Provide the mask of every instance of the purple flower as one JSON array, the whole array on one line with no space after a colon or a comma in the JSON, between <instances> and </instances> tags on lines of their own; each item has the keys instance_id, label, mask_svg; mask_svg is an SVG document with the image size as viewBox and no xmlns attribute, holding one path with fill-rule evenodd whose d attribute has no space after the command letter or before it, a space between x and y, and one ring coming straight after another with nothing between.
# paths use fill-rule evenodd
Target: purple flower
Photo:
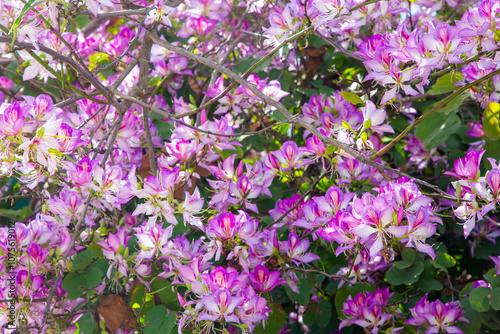
<instances>
[{"instance_id":1,"label":"purple flower","mask_svg":"<svg viewBox=\"0 0 500 334\"><path fill-rule=\"evenodd\" d=\"M250 331L252 331L255 325L252 325L262 320L267 319L267 313L271 311L267 307L267 300L262 297L254 296L249 299L243 302L242 305L237 307L238 312L238 316L242 322L247 324L250 328Z\"/></svg>"},{"instance_id":2,"label":"purple flower","mask_svg":"<svg viewBox=\"0 0 500 334\"><path fill-rule=\"evenodd\" d=\"M288 170L292 168L299 168L305 165L313 163L310 160L306 159L301 160L305 152L302 148L301 150L296 143L292 141L288 141L283 144L281 151L276 151L272 153L275 157L281 164L281 170Z\"/></svg>"},{"instance_id":3,"label":"purple flower","mask_svg":"<svg viewBox=\"0 0 500 334\"><path fill-rule=\"evenodd\" d=\"M313 135L313 136L307 139L306 142L306 147L309 152L309 153L319 155L325 155L326 151L326 149L322 141L317 137Z\"/></svg>"},{"instance_id":4,"label":"purple flower","mask_svg":"<svg viewBox=\"0 0 500 334\"><path fill-rule=\"evenodd\" d=\"M497 269L497 275L500 275L500 256L490 256L490 259L494 262L495 266Z\"/></svg>"},{"instance_id":5,"label":"purple flower","mask_svg":"<svg viewBox=\"0 0 500 334\"><path fill-rule=\"evenodd\" d=\"M486 176L486 182L492 191L493 197L497 200L500 194L500 170L498 169L494 169L489 171L488 172Z\"/></svg>"},{"instance_id":6,"label":"purple flower","mask_svg":"<svg viewBox=\"0 0 500 334\"><path fill-rule=\"evenodd\" d=\"M280 272L276 271L270 272L268 268L259 264L254 270L255 271L248 273L253 286L257 291L264 292L271 291L277 286L281 284L286 283L286 280L279 280Z\"/></svg>"},{"instance_id":7,"label":"purple flower","mask_svg":"<svg viewBox=\"0 0 500 334\"><path fill-rule=\"evenodd\" d=\"M28 106L22 106L20 102L16 101L7 107L0 116L0 133L1 133L7 136L15 136L22 132L22 130L25 125L28 112L29 108Z\"/></svg>"},{"instance_id":8,"label":"purple flower","mask_svg":"<svg viewBox=\"0 0 500 334\"><path fill-rule=\"evenodd\" d=\"M354 298L350 296L347 298L346 302L344 302L342 311L347 315L347 319L341 321L339 328L342 328L352 324L355 324L361 327L370 329L370 333L377 333L381 327L394 316L391 314L384 313L384 308L387 304L389 298L393 293L389 294L389 288L383 289L385 290L377 289L374 293L366 292L359 292ZM395 329L397 333L399 329Z\"/></svg>"},{"instance_id":9,"label":"purple flower","mask_svg":"<svg viewBox=\"0 0 500 334\"><path fill-rule=\"evenodd\" d=\"M98 160L91 161L89 157L84 157L76 164L71 164L68 167L68 175L71 182L75 185L85 185L90 182L91 182L92 178L92 173L94 169L98 164Z\"/></svg>"},{"instance_id":10,"label":"purple flower","mask_svg":"<svg viewBox=\"0 0 500 334\"><path fill-rule=\"evenodd\" d=\"M140 253L137 255L137 259L151 259L160 252L162 252L166 246L168 241L172 234L172 228L163 229L162 224L156 224L149 228L143 226L133 229L139 233L135 234L138 239L138 243L141 247Z\"/></svg>"},{"instance_id":11,"label":"purple flower","mask_svg":"<svg viewBox=\"0 0 500 334\"><path fill-rule=\"evenodd\" d=\"M215 217L209 220L206 233L210 237L218 237L225 240L233 238L238 232L241 224L239 220L237 220L235 215L229 212L226 212L217 217Z\"/></svg>"},{"instance_id":12,"label":"purple flower","mask_svg":"<svg viewBox=\"0 0 500 334\"><path fill-rule=\"evenodd\" d=\"M127 235L127 228L123 226L114 234L110 233L107 240L103 241L105 240L95 243L103 247L103 254L106 259L114 260L114 262L108 270L108 278L110 277L111 271L114 264L118 264L118 271L125 276L127 276L128 266L126 260L128 252L129 251L125 252L127 246L127 242L131 237Z\"/></svg>"},{"instance_id":13,"label":"purple flower","mask_svg":"<svg viewBox=\"0 0 500 334\"><path fill-rule=\"evenodd\" d=\"M393 234L398 238L404 238L408 240L406 247L415 247L419 251L428 254L433 260L435 257L435 253L432 246L424 243L426 238L432 237L436 231L436 225L429 222L429 216L427 210L420 207L415 217L409 216L408 219L408 226L391 226L386 230Z\"/></svg>"},{"instance_id":14,"label":"purple flower","mask_svg":"<svg viewBox=\"0 0 500 334\"><path fill-rule=\"evenodd\" d=\"M468 152L465 158L457 159L454 164L454 172L448 171L443 174L455 176L460 179L465 180L469 180L474 181L478 179L480 175L479 172L480 162L485 150L478 151L472 151Z\"/></svg>"},{"instance_id":15,"label":"purple flower","mask_svg":"<svg viewBox=\"0 0 500 334\"><path fill-rule=\"evenodd\" d=\"M75 129L64 123L62 123L60 127L56 132L55 137L60 146L59 150L64 153L68 153L71 152L80 146L85 145L85 141L81 141L82 132L81 130Z\"/></svg>"},{"instance_id":16,"label":"purple flower","mask_svg":"<svg viewBox=\"0 0 500 334\"><path fill-rule=\"evenodd\" d=\"M216 291L221 288L224 288L232 291L240 289L242 287L247 285L247 275L239 275L237 270L231 267L227 268L227 269L221 266L219 266L211 270L210 275L204 274L202 275L208 282L212 291Z\"/></svg>"},{"instance_id":17,"label":"purple flower","mask_svg":"<svg viewBox=\"0 0 500 334\"><path fill-rule=\"evenodd\" d=\"M289 241L285 241L281 242L281 251L287 255L291 261L298 265L302 263L308 263L315 260L319 260L319 256L312 253L306 253L309 247L310 243L307 238L300 240L298 236L295 232L290 232L289 237Z\"/></svg>"},{"instance_id":18,"label":"purple flower","mask_svg":"<svg viewBox=\"0 0 500 334\"><path fill-rule=\"evenodd\" d=\"M426 324L430 326L427 330L428 333L437 333L441 331L454 334L463 333L459 327L454 324L457 322L470 322L461 315L466 312L460 310L460 306L458 301L444 304L439 300L429 303L427 300L427 293L420 302L416 303L415 307L410 309L414 319L409 319L404 323L419 326Z\"/></svg>"},{"instance_id":19,"label":"purple flower","mask_svg":"<svg viewBox=\"0 0 500 334\"><path fill-rule=\"evenodd\" d=\"M198 316L198 321L207 320L215 321L219 321L223 319L228 322L240 323L239 319L234 313L235 308L241 302L241 298L232 296L228 289L223 288L218 290L213 294L209 295L205 295L201 300L201 304L205 306L206 311L201 313L199 317Z\"/></svg>"}]
</instances>

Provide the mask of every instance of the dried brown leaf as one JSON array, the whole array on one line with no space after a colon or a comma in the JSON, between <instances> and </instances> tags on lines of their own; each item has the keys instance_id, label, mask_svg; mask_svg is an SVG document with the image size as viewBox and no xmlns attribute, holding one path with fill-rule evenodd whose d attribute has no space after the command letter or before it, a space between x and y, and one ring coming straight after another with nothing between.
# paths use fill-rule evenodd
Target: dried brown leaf
<instances>
[{"instance_id":1,"label":"dried brown leaf","mask_svg":"<svg viewBox=\"0 0 500 334\"><path fill-rule=\"evenodd\" d=\"M126 304L121 296L116 294L110 294L105 297L97 308L98 313L103 319L107 327L112 334L115 334L119 328L125 330L130 331L134 329L137 325L137 321L132 314L132 309Z\"/></svg>"}]
</instances>

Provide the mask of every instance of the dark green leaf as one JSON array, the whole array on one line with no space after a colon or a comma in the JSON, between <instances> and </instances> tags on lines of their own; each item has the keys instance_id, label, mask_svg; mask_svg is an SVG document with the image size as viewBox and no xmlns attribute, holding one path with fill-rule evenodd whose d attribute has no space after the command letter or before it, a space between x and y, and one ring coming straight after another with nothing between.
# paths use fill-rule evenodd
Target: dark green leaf
<instances>
[{"instance_id":1,"label":"dark green leaf","mask_svg":"<svg viewBox=\"0 0 500 334\"><path fill-rule=\"evenodd\" d=\"M493 289L492 288L491 293L490 304L493 309L497 311L500 310L500 287L497 287Z\"/></svg>"},{"instance_id":2,"label":"dark green leaf","mask_svg":"<svg viewBox=\"0 0 500 334\"><path fill-rule=\"evenodd\" d=\"M418 288L424 292L437 291L438 291L442 290L442 286L438 281L434 279L429 279L431 280L423 280L418 283Z\"/></svg>"},{"instance_id":3,"label":"dark green leaf","mask_svg":"<svg viewBox=\"0 0 500 334\"><path fill-rule=\"evenodd\" d=\"M157 121L155 121L154 124L156 125L157 131L157 135L161 137L161 138L165 140L169 140L172 134L172 129L173 131L174 127L172 124L159 120Z\"/></svg>"},{"instance_id":4,"label":"dark green leaf","mask_svg":"<svg viewBox=\"0 0 500 334\"><path fill-rule=\"evenodd\" d=\"M171 289L171 284L165 281L155 280L152 285L153 289L152 291L158 291L156 293L164 305L165 305L171 310L180 310L181 308L176 292Z\"/></svg>"},{"instance_id":5,"label":"dark green leaf","mask_svg":"<svg viewBox=\"0 0 500 334\"><path fill-rule=\"evenodd\" d=\"M456 265L456 260L450 255L448 253L438 252L436 255L435 259L431 262L431 264L440 269L450 268Z\"/></svg>"},{"instance_id":6,"label":"dark green leaf","mask_svg":"<svg viewBox=\"0 0 500 334\"><path fill-rule=\"evenodd\" d=\"M287 316L283 311L274 304L271 304L269 307L272 311L265 323L265 329L262 322L257 325L254 329L252 333L255 334L278 334L283 327L285 323Z\"/></svg>"},{"instance_id":7,"label":"dark green leaf","mask_svg":"<svg viewBox=\"0 0 500 334\"><path fill-rule=\"evenodd\" d=\"M68 298L74 300L82 296L82 292L81 288L85 286L86 282L86 277L84 273L77 273L70 272L64 278L61 285L63 289L67 290Z\"/></svg>"},{"instance_id":8,"label":"dark green leaf","mask_svg":"<svg viewBox=\"0 0 500 334\"><path fill-rule=\"evenodd\" d=\"M490 283L493 288L500 287L500 275L497 274L497 270L496 268L492 268L483 276L485 280L489 283Z\"/></svg>"},{"instance_id":9,"label":"dark green leaf","mask_svg":"<svg viewBox=\"0 0 500 334\"><path fill-rule=\"evenodd\" d=\"M409 285L417 281L424 269L424 265L421 263L415 263L410 267L406 269L399 269L395 267L391 267L386 274L386 278L389 283L395 285L400 285L404 284Z\"/></svg>"},{"instance_id":10,"label":"dark green leaf","mask_svg":"<svg viewBox=\"0 0 500 334\"><path fill-rule=\"evenodd\" d=\"M92 265L86 271L86 286L87 288L91 288L95 287L101 283L103 278L104 274L99 268L99 267Z\"/></svg>"},{"instance_id":11,"label":"dark green leaf","mask_svg":"<svg viewBox=\"0 0 500 334\"><path fill-rule=\"evenodd\" d=\"M158 305L150 310L145 317L145 321L148 325L144 328L144 334L155 334L159 333L166 334L170 334L172 330L175 326L177 322L177 312L173 311L169 314L167 314L167 308L163 305Z\"/></svg>"},{"instance_id":12,"label":"dark green leaf","mask_svg":"<svg viewBox=\"0 0 500 334\"><path fill-rule=\"evenodd\" d=\"M402 253L402 257L404 261L408 262L411 264L414 262L416 254L416 250L413 248L406 248Z\"/></svg>"},{"instance_id":13,"label":"dark green leaf","mask_svg":"<svg viewBox=\"0 0 500 334\"><path fill-rule=\"evenodd\" d=\"M74 255L72 262L72 271L77 271L85 269L92 261L93 257L93 251L89 249L87 249L83 251Z\"/></svg>"},{"instance_id":14,"label":"dark green leaf","mask_svg":"<svg viewBox=\"0 0 500 334\"><path fill-rule=\"evenodd\" d=\"M332 314L332 306L330 302L326 300L324 300L319 303L319 306L317 318L317 323L319 328L323 328L327 327L330 321Z\"/></svg>"},{"instance_id":15,"label":"dark green leaf","mask_svg":"<svg viewBox=\"0 0 500 334\"><path fill-rule=\"evenodd\" d=\"M402 261L395 261L394 263L394 267L396 267L398 269L402 269L409 268L412 264L412 262Z\"/></svg>"},{"instance_id":16,"label":"dark green leaf","mask_svg":"<svg viewBox=\"0 0 500 334\"><path fill-rule=\"evenodd\" d=\"M308 303L310 299L310 283L309 278L306 276L300 279L300 283L298 284L299 294L298 294L294 292L287 286L285 286L285 290L290 299L296 301L299 305L306 306Z\"/></svg>"},{"instance_id":17,"label":"dark green leaf","mask_svg":"<svg viewBox=\"0 0 500 334\"><path fill-rule=\"evenodd\" d=\"M490 308L490 296L492 291L490 288L484 287L478 287L471 291L469 298L470 305L473 310L480 312L485 312L489 310Z\"/></svg>"},{"instance_id":18,"label":"dark green leaf","mask_svg":"<svg viewBox=\"0 0 500 334\"><path fill-rule=\"evenodd\" d=\"M341 311L343 308L343 304L346 300L349 295L348 291L347 290L347 286L346 288L345 286L340 289L337 292L335 296L335 304L337 312L339 316L339 318L344 319L345 315Z\"/></svg>"},{"instance_id":19,"label":"dark green leaf","mask_svg":"<svg viewBox=\"0 0 500 334\"><path fill-rule=\"evenodd\" d=\"M95 326L95 320L92 314L90 313L86 313L78 320L77 324L78 330L77 332L81 334L92 334L94 330Z\"/></svg>"},{"instance_id":20,"label":"dark green leaf","mask_svg":"<svg viewBox=\"0 0 500 334\"><path fill-rule=\"evenodd\" d=\"M461 122L460 118L454 113L447 115L443 113L435 112L417 126L415 134L417 138L421 139L425 149L429 150L437 147L443 143L450 135L454 133L460 128Z\"/></svg>"},{"instance_id":21,"label":"dark green leaf","mask_svg":"<svg viewBox=\"0 0 500 334\"><path fill-rule=\"evenodd\" d=\"M458 325L464 332L464 334L475 334L479 333L481 326L484 322L488 321L488 318L486 314L481 312L478 312L472 309L469 302L469 298L465 298L460 300L460 305L462 310L467 312L463 315L470 323L460 322L459 321Z\"/></svg>"}]
</instances>

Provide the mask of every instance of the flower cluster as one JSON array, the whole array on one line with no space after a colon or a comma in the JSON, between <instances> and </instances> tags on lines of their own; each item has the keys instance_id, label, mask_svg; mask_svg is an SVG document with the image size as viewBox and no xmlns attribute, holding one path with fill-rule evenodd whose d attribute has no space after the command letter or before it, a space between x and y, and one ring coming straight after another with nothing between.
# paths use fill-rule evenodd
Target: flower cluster
<instances>
[{"instance_id":1,"label":"flower cluster","mask_svg":"<svg viewBox=\"0 0 500 334\"><path fill-rule=\"evenodd\" d=\"M416 331L460 333L465 321L481 327L481 318L497 319L499 282L489 273L480 281L465 249L489 266L500 267L499 251L495 246L499 231L500 173L498 154L500 95L499 1L426 0L404 1L318 0L257 1L201 0L166 1L59 1L53 2L0 1L0 331L8 333L20 328L35 333L115 332L160 331L153 319L162 319L176 331L242 333L260 331L287 333L291 324L308 333L358 325L368 332L400 333L408 326ZM473 298L482 288L491 293L486 306ZM462 221L464 238L452 238L456 222ZM456 286L473 286L455 302ZM484 317L469 317L469 307L476 312L490 312ZM490 324L486 330L500 330L499 324Z\"/></svg>"}]
</instances>

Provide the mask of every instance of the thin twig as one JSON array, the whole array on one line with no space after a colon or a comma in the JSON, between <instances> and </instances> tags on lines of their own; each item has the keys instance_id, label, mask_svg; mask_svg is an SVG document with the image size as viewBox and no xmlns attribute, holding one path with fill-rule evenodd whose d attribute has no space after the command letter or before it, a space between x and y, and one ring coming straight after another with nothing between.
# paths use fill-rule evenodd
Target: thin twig
<instances>
[{"instance_id":1,"label":"thin twig","mask_svg":"<svg viewBox=\"0 0 500 334\"><path fill-rule=\"evenodd\" d=\"M421 180L417 179L402 172L381 164L377 163L361 153L354 149L349 145L326 136L322 133L312 124L306 122L299 118L293 118L293 114L289 112L283 104L267 96L254 85L245 80L240 76L212 61L203 57L192 53L182 48L173 45L160 39L156 32L150 32L152 40L157 44L160 45L185 57L198 62L219 71L243 86L247 88L265 103L274 107L290 122L298 125L304 128L328 145L332 145L342 150L347 154L351 156L355 159L367 165L374 167L379 171L386 170L409 179L414 179L415 183L431 188L438 192L448 195L437 186L433 185Z\"/></svg>"},{"instance_id":2,"label":"thin twig","mask_svg":"<svg viewBox=\"0 0 500 334\"><path fill-rule=\"evenodd\" d=\"M478 84L500 73L500 69L498 69L477 80L460 88L449 95L440 103L429 111L423 115L415 119L408 127L389 143L372 156L372 159L375 160L379 158L390 150L397 143L401 140L415 127L420 123L426 119L431 115L437 111L443 108L450 102L459 95L465 91Z\"/></svg>"}]
</instances>

